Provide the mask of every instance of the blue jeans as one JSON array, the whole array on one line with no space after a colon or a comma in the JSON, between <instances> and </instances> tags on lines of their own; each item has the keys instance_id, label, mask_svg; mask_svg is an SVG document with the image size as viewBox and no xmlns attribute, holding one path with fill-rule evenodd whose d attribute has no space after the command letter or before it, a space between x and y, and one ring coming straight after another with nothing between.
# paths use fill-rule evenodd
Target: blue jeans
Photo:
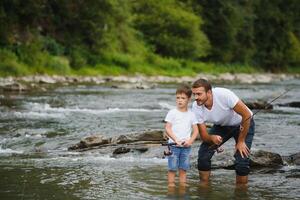
<instances>
[{"instance_id":1,"label":"blue jeans","mask_svg":"<svg viewBox=\"0 0 300 200\"><path fill-rule=\"evenodd\" d=\"M203 142L200 147L198 153L198 170L203 171L210 171L211 169L211 159L215 152L215 151L216 150L208 148L212 145L209 143ZM239 136L240 130L240 126L226 126L214 125L209 132L211 134L220 135L223 139L222 145L224 143L232 137L234 137L236 143L237 141ZM238 151L234 154L235 160L235 170L237 175L241 176L245 176L249 174L250 170L250 165L249 167L250 159L245 157L243 159ZM252 118L250 123L250 127L248 133L246 137L245 142L248 148L250 149L252 144L253 139L255 130L255 124L253 118Z\"/></svg>"},{"instance_id":2,"label":"blue jeans","mask_svg":"<svg viewBox=\"0 0 300 200\"><path fill-rule=\"evenodd\" d=\"M177 171L179 167L179 169L188 170L190 167L190 159L191 147L181 147L171 146L172 155L168 156L168 170L171 171Z\"/></svg>"}]
</instances>

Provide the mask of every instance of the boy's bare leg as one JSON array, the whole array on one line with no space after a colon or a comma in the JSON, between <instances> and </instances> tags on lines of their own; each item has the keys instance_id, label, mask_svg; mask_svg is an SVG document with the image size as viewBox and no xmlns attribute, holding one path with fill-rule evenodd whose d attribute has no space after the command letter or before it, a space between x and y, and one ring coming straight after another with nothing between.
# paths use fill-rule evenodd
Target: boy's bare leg
<instances>
[{"instance_id":1,"label":"boy's bare leg","mask_svg":"<svg viewBox=\"0 0 300 200\"><path fill-rule=\"evenodd\" d=\"M246 185L248 182L248 176L240 176L236 175L236 184L239 185Z\"/></svg>"},{"instance_id":2,"label":"boy's bare leg","mask_svg":"<svg viewBox=\"0 0 300 200\"><path fill-rule=\"evenodd\" d=\"M180 185L185 185L186 183L186 171L182 169L179 169L179 181Z\"/></svg>"},{"instance_id":3,"label":"boy's bare leg","mask_svg":"<svg viewBox=\"0 0 300 200\"><path fill-rule=\"evenodd\" d=\"M200 181L203 183L208 183L209 181L210 176L211 172L212 171L199 171Z\"/></svg>"},{"instance_id":4,"label":"boy's bare leg","mask_svg":"<svg viewBox=\"0 0 300 200\"><path fill-rule=\"evenodd\" d=\"M168 187L175 187L175 180L176 172L174 171L168 171Z\"/></svg>"},{"instance_id":5,"label":"boy's bare leg","mask_svg":"<svg viewBox=\"0 0 300 200\"><path fill-rule=\"evenodd\" d=\"M186 183L179 183L178 192L179 195L182 196L186 194L186 187L187 187Z\"/></svg>"}]
</instances>

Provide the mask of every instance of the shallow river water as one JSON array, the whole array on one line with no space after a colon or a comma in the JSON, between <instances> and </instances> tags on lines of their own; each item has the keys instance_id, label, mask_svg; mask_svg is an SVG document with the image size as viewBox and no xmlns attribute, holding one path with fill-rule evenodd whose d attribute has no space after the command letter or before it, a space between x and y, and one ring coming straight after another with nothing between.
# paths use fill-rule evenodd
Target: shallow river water
<instances>
[{"instance_id":1,"label":"shallow river water","mask_svg":"<svg viewBox=\"0 0 300 200\"><path fill-rule=\"evenodd\" d=\"M129 199L300 199L300 179L292 175L300 172L300 166L287 165L272 171L252 171L249 177L249 185L247 189L240 189L235 187L235 172L231 170L219 169L213 170L211 185L207 187L199 187L198 173L194 165L188 173L188 187L184 188L177 186L174 191L168 191L166 179L167 160L160 157L127 156L118 158L113 157L109 154L69 152L67 148L76 143L83 137L95 134L100 134L109 137L155 129L164 129L162 121L169 109L175 106L175 91L176 85L159 85L153 89L142 90L134 89L115 89L107 85L59 85L45 92L5 93L0 93L0 199ZM256 125L256 133L253 143L253 150L258 149L270 151L286 156L300 151L300 108L294 108L275 106L273 110L267 111L262 111L255 115ZM265 100L270 101L287 90L293 89L273 104L300 101L300 80L290 80L282 82L277 82L270 84L258 84L248 85L236 84L218 85L232 90L245 101ZM226 151L233 151L233 140L224 145ZM196 155L200 143L195 143L192 154Z\"/></svg>"}]
</instances>

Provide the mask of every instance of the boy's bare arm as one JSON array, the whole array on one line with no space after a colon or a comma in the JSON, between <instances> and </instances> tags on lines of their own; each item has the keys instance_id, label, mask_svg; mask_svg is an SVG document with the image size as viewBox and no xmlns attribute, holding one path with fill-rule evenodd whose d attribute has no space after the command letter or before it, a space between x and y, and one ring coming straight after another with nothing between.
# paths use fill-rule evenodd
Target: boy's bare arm
<instances>
[{"instance_id":1,"label":"boy's bare arm","mask_svg":"<svg viewBox=\"0 0 300 200\"><path fill-rule=\"evenodd\" d=\"M192 126L193 130L192 135L190 139L184 142L184 146L187 147L192 145L192 144L196 139L199 133L198 127L196 123L195 125Z\"/></svg>"},{"instance_id":2,"label":"boy's bare arm","mask_svg":"<svg viewBox=\"0 0 300 200\"><path fill-rule=\"evenodd\" d=\"M177 138L175 134L173 133L172 128L172 124L168 122L167 122L165 126L165 129L167 134L175 143L179 144L180 143Z\"/></svg>"}]
</instances>

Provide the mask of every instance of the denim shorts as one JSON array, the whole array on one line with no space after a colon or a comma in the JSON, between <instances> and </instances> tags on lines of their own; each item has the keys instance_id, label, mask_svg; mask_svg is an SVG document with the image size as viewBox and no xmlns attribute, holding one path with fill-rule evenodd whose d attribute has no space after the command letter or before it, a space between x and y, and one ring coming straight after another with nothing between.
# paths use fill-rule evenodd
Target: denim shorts
<instances>
[{"instance_id":1,"label":"denim shorts","mask_svg":"<svg viewBox=\"0 0 300 200\"><path fill-rule=\"evenodd\" d=\"M172 155L168 156L168 170L171 171L176 171L179 169L188 170L190 167L190 159L191 147L181 147L171 146Z\"/></svg>"}]
</instances>

